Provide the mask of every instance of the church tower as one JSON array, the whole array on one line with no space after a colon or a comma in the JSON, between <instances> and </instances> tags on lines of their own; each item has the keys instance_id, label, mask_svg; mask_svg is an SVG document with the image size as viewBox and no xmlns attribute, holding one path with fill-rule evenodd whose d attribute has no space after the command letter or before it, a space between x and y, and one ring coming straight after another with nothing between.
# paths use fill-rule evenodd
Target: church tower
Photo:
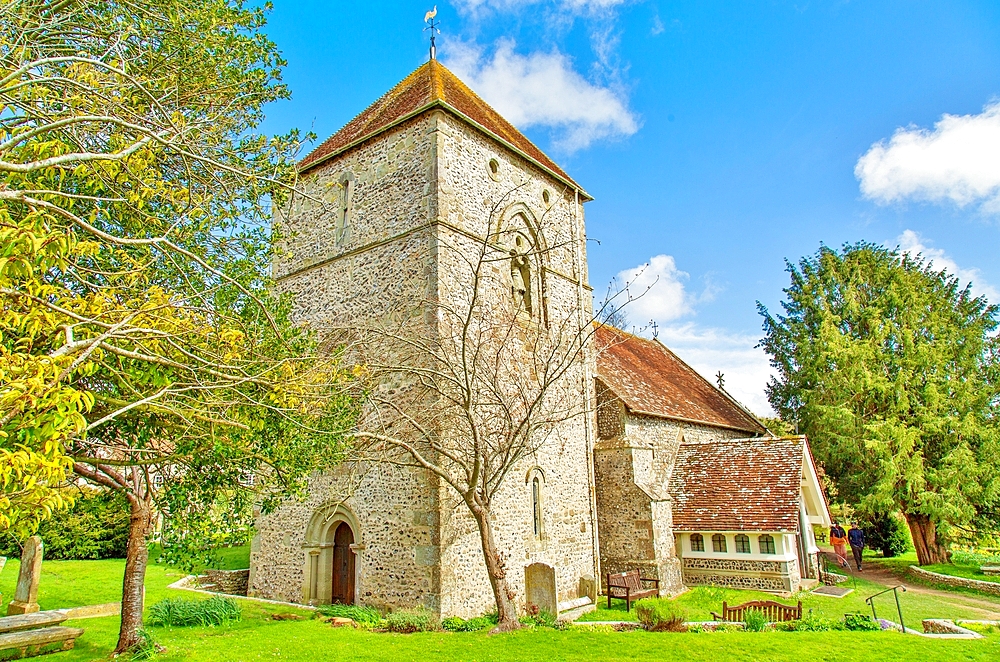
<instances>
[{"instance_id":1,"label":"church tower","mask_svg":"<svg viewBox=\"0 0 1000 662\"><path fill-rule=\"evenodd\" d=\"M509 292L527 323L543 327L557 319L585 326L592 316L592 295L587 280L583 203L591 199L573 179L440 63L431 59L319 146L299 164L300 192L277 221L283 226L287 252L273 267L280 288L294 294L297 318L315 328L390 315L407 301L458 301L470 287L452 249L466 242L497 242L510 257L501 269L509 271ZM308 500L288 503L258 520L251 556L250 595L306 603L346 602L396 608L424 606L442 616L473 617L491 609L493 600L475 525L457 495L426 469L346 466L311 480ZM598 542L593 470L593 356L587 354L564 376L566 391L578 399L582 414L561 422L552 438L511 474L494 511L498 546L507 559L508 579L524 607L526 568L546 567L555 573L553 601L573 600L598 574Z\"/></svg>"}]
</instances>

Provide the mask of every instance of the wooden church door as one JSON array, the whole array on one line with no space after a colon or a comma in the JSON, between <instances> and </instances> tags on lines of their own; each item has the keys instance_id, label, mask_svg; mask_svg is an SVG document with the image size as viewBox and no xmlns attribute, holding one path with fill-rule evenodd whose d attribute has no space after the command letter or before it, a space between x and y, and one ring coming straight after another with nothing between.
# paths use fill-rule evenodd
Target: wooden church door
<instances>
[{"instance_id":1,"label":"wooden church door","mask_svg":"<svg viewBox=\"0 0 1000 662\"><path fill-rule=\"evenodd\" d=\"M355 582L355 555L349 546L354 543L353 532L347 523L342 522L335 531L333 553L333 580L331 602L335 603L354 604Z\"/></svg>"}]
</instances>

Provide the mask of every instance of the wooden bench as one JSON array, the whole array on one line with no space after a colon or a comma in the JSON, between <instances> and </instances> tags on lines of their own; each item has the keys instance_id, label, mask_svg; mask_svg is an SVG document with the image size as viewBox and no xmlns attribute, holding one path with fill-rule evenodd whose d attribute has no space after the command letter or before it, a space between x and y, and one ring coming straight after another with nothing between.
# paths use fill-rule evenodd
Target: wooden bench
<instances>
[{"instance_id":1,"label":"wooden bench","mask_svg":"<svg viewBox=\"0 0 1000 662\"><path fill-rule=\"evenodd\" d=\"M642 578L638 569L620 573L608 573L607 578L607 592L608 606L610 610L613 597L626 600L627 611L630 611L630 602L647 597L657 596L659 592L659 579ZM653 588L643 588L642 582L649 582L653 584Z\"/></svg>"},{"instance_id":2,"label":"wooden bench","mask_svg":"<svg viewBox=\"0 0 1000 662\"><path fill-rule=\"evenodd\" d=\"M797 620L802 620L802 605L800 600L795 607L785 605L772 601L761 600L763 601L750 601L737 606L730 607L727 603L723 601L722 613L711 612L713 619L719 621L743 622L747 610L761 611L768 622L773 622Z\"/></svg>"},{"instance_id":3,"label":"wooden bench","mask_svg":"<svg viewBox=\"0 0 1000 662\"><path fill-rule=\"evenodd\" d=\"M15 650L19 653L18 657L27 657L52 652L71 650L75 644L75 640L84 633L83 629L70 627L56 626L38 629L13 631L0 634L0 651Z\"/></svg>"}]
</instances>

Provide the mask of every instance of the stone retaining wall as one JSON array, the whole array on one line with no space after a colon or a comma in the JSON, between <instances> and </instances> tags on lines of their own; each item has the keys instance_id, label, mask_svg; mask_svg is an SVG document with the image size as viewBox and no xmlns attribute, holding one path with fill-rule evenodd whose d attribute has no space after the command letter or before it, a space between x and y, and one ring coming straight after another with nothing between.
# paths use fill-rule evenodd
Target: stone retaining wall
<instances>
[{"instance_id":1,"label":"stone retaining wall","mask_svg":"<svg viewBox=\"0 0 1000 662\"><path fill-rule=\"evenodd\" d=\"M970 579L941 574L922 569L916 566L909 566L910 572L919 577L951 586L967 588L980 591L994 595L1000 596L1000 583Z\"/></svg>"},{"instance_id":2,"label":"stone retaining wall","mask_svg":"<svg viewBox=\"0 0 1000 662\"><path fill-rule=\"evenodd\" d=\"M247 596L248 591L249 569L242 569L238 570L206 570L204 574L199 577L199 584L207 590L239 596Z\"/></svg>"}]
</instances>

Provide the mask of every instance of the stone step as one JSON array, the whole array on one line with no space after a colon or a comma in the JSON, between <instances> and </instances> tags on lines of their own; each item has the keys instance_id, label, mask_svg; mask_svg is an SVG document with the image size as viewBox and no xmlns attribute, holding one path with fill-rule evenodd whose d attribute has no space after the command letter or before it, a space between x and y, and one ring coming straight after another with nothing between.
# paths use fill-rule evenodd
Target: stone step
<instances>
[{"instance_id":1,"label":"stone step","mask_svg":"<svg viewBox=\"0 0 1000 662\"><path fill-rule=\"evenodd\" d=\"M0 634L5 633L18 631L38 629L50 626L58 625L67 619L67 615L60 611L42 611L31 613L4 617L0 617Z\"/></svg>"},{"instance_id":2,"label":"stone step","mask_svg":"<svg viewBox=\"0 0 1000 662\"><path fill-rule=\"evenodd\" d=\"M83 629L59 626L32 630L8 632L0 635L0 650L18 650L23 657L61 650L69 650L73 648L76 639L84 633Z\"/></svg>"},{"instance_id":3,"label":"stone step","mask_svg":"<svg viewBox=\"0 0 1000 662\"><path fill-rule=\"evenodd\" d=\"M570 611L589 604L593 604L589 596L583 596L574 599L563 601L558 603L558 611L561 613L565 611Z\"/></svg>"}]
</instances>

